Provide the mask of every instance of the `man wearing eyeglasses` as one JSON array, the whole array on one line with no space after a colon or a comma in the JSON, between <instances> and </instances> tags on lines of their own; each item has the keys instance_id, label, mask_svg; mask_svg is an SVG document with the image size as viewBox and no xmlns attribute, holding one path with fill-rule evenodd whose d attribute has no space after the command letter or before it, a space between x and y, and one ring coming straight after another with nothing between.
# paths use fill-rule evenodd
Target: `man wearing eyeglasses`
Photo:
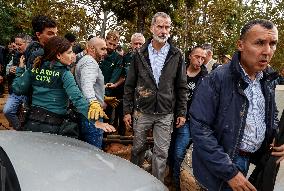
<instances>
[{"instance_id":1,"label":"man wearing eyeglasses","mask_svg":"<svg viewBox=\"0 0 284 191\"><path fill-rule=\"evenodd\" d=\"M125 84L123 105L124 113L124 121L127 127L133 125L134 135L132 152L130 161L137 165L142 166L146 149L146 136L149 129L153 128L153 134L154 144L152 160L152 174L164 183L166 165L174 120L177 128L181 127L186 122L186 101L187 85L184 60L179 49L173 46L169 40L171 25L171 18L166 13L158 12L153 17L150 29L154 37L150 39L139 49L134 51L132 62L130 65Z\"/></svg>"}]
</instances>

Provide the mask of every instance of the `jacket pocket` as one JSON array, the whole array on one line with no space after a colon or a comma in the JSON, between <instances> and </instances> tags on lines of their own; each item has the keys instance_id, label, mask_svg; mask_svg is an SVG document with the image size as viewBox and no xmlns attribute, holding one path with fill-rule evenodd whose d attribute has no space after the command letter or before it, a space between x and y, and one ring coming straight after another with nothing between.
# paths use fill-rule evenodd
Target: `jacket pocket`
<instances>
[{"instance_id":1,"label":"jacket pocket","mask_svg":"<svg viewBox=\"0 0 284 191\"><path fill-rule=\"evenodd\" d=\"M155 104L154 98L155 96L155 91L142 85L143 86L137 86L135 90L135 97L136 107L137 109L148 110Z\"/></svg>"}]
</instances>

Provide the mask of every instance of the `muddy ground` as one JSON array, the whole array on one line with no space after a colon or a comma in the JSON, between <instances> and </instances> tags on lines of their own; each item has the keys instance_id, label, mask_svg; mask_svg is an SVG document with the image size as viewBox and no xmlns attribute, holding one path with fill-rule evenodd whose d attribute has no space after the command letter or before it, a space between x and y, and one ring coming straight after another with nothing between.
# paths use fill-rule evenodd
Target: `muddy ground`
<instances>
[{"instance_id":1,"label":"muddy ground","mask_svg":"<svg viewBox=\"0 0 284 191\"><path fill-rule=\"evenodd\" d=\"M9 128L7 129L11 129L9 126L9 124L5 117L3 113L3 108L6 102L6 100L8 96L8 94L4 94L4 98L0 98L0 130L3 130Z\"/></svg>"}]
</instances>

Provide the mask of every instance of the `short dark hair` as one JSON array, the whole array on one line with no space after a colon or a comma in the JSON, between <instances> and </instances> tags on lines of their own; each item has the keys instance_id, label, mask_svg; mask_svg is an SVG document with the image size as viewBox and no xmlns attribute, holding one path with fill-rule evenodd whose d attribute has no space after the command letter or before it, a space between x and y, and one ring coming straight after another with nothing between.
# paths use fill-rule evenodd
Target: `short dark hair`
<instances>
[{"instance_id":1,"label":"short dark hair","mask_svg":"<svg viewBox=\"0 0 284 191\"><path fill-rule=\"evenodd\" d=\"M244 39L244 38L248 32L253 26L258 25L259 25L267 29L271 29L275 27L276 27L274 23L271 21L263 19L254 19L256 20L252 20L246 23L242 28L240 34L240 39Z\"/></svg>"},{"instance_id":2,"label":"short dark hair","mask_svg":"<svg viewBox=\"0 0 284 191\"><path fill-rule=\"evenodd\" d=\"M204 48L202 46L198 45L196 46L194 46L194 47L190 49L185 52L185 60L187 64L187 65L191 63L190 62L189 58L193 51L194 51L199 48L203 49L204 51Z\"/></svg>"},{"instance_id":3,"label":"short dark hair","mask_svg":"<svg viewBox=\"0 0 284 191\"><path fill-rule=\"evenodd\" d=\"M194 46L189 52L188 56L192 54L193 52L194 51L199 48L200 49L206 50L202 47L204 46L196 45L198 46Z\"/></svg>"},{"instance_id":4,"label":"short dark hair","mask_svg":"<svg viewBox=\"0 0 284 191\"><path fill-rule=\"evenodd\" d=\"M39 16L35 16L32 20L32 25L33 31L34 33L38 32L42 32L45 28L53 28L57 27L57 25L55 21L49 17L44 15L37 15Z\"/></svg>"},{"instance_id":5,"label":"short dark hair","mask_svg":"<svg viewBox=\"0 0 284 191\"><path fill-rule=\"evenodd\" d=\"M76 37L73 33L69 32L67 33L66 33L64 37L70 42L71 42L71 43L76 41Z\"/></svg>"}]
</instances>

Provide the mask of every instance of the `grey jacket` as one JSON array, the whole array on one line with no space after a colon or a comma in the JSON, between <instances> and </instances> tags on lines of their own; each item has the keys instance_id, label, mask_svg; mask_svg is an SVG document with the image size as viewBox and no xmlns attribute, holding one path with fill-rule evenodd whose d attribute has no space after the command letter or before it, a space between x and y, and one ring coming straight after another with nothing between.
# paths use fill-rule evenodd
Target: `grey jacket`
<instances>
[{"instance_id":1,"label":"grey jacket","mask_svg":"<svg viewBox=\"0 0 284 191\"><path fill-rule=\"evenodd\" d=\"M93 57L89 55L85 55L80 59L76 65L75 73L75 77L78 85L82 92L89 102L94 100L98 100L102 105L104 102L104 96L105 92L104 83L104 77L100 68L99 67L98 63L96 61Z\"/></svg>"},{"instance_id":2,"label":"grey jacket","mask_svg":"<svg viewBox=\"0 0 284 191\"><path fill-rule=\"evenodd\" d=\"M149 39L142 48L134 52L132 62L130 65L129 70L125 84L124 95L124 114L131 114L135 110L145 113L152 114L167 114L174 113L177 117L181 116L186 117L187 89L187 79L186 77L184 60L180 51L170 43L170 49L160 76L159 85L156 84L151 67L148 52L148 46L152 39Z\"/></svg>"}]
</instances>

